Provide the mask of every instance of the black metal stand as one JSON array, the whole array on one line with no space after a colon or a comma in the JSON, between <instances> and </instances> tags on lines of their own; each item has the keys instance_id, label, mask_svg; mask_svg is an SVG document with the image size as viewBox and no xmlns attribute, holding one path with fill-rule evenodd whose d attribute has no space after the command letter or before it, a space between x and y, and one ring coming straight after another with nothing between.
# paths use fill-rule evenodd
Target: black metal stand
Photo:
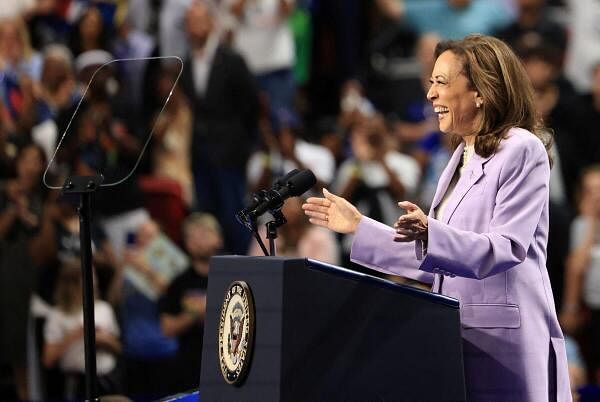
<instances>
[{"instance_id":1,"label":"black metal stand","mask_svg":"<svg viewBox=\"0 0 600 402\"><path fill-rule=\"evenodd\" d=\"M280 209L275 210L271 210L269 211L275 219L270 221L266 224L267 234L267 239L269 240L269 244L270 256L276 256L276 251L275 240L277 237L277 228L285 224L287 221Z\"/></svg>"},{"instance_id":2,"label":"black metal stand","mask_svg":"<svg viewBox=\"0 0 600 402\"><path fill-rule=\"evenodd\" d=\"M96 353L95 336L94 299L91 241L91 213L92 209L91 202L93 193L98 189L103 180L103 176L76 176L67 179L63 187L63 194L80 194L80 205L78 209L80 221L80 237L82 280L84 328L85 370L86 401L93 402L98 402L97 387Z\"/></svg>"}]
</instances>

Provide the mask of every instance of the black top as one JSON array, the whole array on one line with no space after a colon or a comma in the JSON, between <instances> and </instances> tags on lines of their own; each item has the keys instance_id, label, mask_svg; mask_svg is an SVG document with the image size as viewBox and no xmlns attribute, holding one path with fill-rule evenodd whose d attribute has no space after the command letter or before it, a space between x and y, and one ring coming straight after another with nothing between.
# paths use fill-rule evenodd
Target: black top
<instances>
[{"instance_id":1,"label":"black top","mask_svg":"<svg viewBox=\"0 0 600 402\"><path fill-rule=\"evenodd\" d=\"M179 360L178 364L181 369L181 377L178 383L181 383L181 390L196 388L199 383L202 349L204 327L203 322L199 322L193 326L179 336ZM206 293L208 279L206 276L200 275L191 267L178 276L172 281L160 302L159 308L161 314L177 315L184 311L182 303L183 297L189 294L199 292Z\"/></svg>"}]
</instances>

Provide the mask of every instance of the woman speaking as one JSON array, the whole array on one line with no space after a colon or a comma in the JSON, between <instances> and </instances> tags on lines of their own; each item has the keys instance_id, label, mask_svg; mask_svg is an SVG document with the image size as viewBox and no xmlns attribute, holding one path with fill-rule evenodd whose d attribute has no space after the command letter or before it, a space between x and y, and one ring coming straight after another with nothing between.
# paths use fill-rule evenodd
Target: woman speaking
<instances>
[{"instance_id":1,"label":"woman speaking","mask_svg":"<svg viewBox=\"0 0 600 402\"><path fill-rule=\"evenodd\" d=\"M453 137L457 146L441 177L428 216L418 206L406 201L398 203L407 212L396 221L394 229L364 216L348 201L324 190L324 198L311 198L302 206L311 223L342 233L355 233L351 256L353 261L377 270L432 283L432 290L460 300L467 399L471 402L509 401L514 402L571 401L563 336L557 320L546 264L550 162L548 151L551 139L537 118L531 85L519 60L506 44L494 37L471 35L461 40L441 42L435 50L435 64L427 97L432 103L442 132Z\"/></svg>"}]
</instances>

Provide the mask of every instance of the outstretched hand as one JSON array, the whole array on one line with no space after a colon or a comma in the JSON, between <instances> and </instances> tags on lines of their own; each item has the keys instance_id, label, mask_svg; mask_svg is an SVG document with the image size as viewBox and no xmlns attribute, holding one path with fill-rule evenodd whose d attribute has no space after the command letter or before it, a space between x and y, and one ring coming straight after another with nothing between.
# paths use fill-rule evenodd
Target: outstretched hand
<instances>
[{"instance_id":1,"label":"outstretched hand","mask_svg":"<svg viewBox=\"0 0 600 402\"><path fill-rule=\"evenodd\" d=\"M354 233L362 217L362 215L355 206L343 198L333 194L327 190L323 189L324 198L316 197L309 197L302 206L303 211L309 218L309 222L316 225L324 227L339 233Z\"/></svg>"},{"instance_id":2,"label":"outstretched hand","mask_svg":"<svg viewBox=\"0 0 600 402\"><path fill-rule=\"evenodd\" d=\"M400 216L394 225L397 233L394 240L398 242L408 242L416 240L422 240L427 241L428 233L428 222L427 215L416 205L407 201L402 201L397 204L408 212L404 215Z\"/></svg>"}]
</instances>

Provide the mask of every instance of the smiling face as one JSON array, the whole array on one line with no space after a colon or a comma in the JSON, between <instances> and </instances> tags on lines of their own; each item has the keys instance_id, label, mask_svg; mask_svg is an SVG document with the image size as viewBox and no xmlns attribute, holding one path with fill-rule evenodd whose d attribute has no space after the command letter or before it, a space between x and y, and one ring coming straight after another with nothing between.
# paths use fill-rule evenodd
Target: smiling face
<instances>
[{"instance_id":1,"label":"smiling face","mask_svg":"<svg viewBox=\"0 0 600 402\"><path fill-rule=\"evenodd\" d=\"M464 74L462 60L451 51L445 51L436 60L430 81L431 85L427 95L428 100L432 102L434 110L438 116L440 132L458 135L462 137L469 137L473 135L480 116L478 112L477 104L481 105L482 101L477 92L471 87L467 78Z\"/></svg>"}]
</instances>

